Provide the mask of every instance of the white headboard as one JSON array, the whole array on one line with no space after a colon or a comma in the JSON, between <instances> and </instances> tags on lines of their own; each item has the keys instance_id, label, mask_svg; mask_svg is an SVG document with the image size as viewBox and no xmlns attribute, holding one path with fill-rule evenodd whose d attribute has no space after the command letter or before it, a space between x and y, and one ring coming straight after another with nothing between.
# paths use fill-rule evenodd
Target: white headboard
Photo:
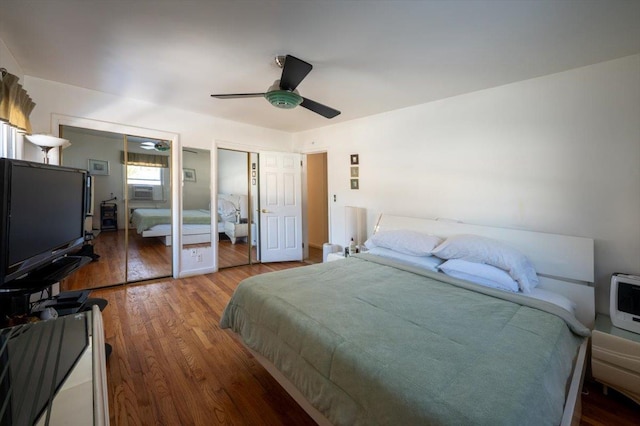
<instances>
[{"instance_id":1,"label":"white headboard","mask_svg":"<svg viewBox=\"0 0 640 426\"><path fill-rule=\"evenodd\" d=\"M498 240L522 252L533 264L539 276L540 282L539 287L557 292L573 300L577 305L576 316L585 325L592 328L595 318L594 283L594 244L593 239L512 229L473 225L449 221L414 218L381 214L373 232L384 230L409 229L436 235L445 238L452 235L463 234L479 235Z\"/></svg>"},{"instance_id":2,"label":"white headboard","mask_svg":"<svg viewBox=\"0 0 640 426\"><path fill-rule=\"evenodd\" d=\"M218 200L223 199L227 200L235 205L240 211L241 218L248 218L248 199L247 195L229 194L218 194Z\"/></svg>"}]
</instances>

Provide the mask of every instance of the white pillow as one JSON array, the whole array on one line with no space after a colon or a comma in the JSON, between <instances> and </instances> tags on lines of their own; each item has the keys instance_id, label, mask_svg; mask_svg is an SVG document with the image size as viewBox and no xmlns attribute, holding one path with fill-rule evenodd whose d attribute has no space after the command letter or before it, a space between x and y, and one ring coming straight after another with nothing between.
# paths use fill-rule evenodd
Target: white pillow
<instances>
[{"instance_id":1,"label":"white pillow","mask_svg":"<svg viewBox=\"0 0 640 426\"><path fill-rule=\"evenodd\" d=\"M476 263L458 259L453 259L445 262L438 267L441 271L450 276L493 288L513 292L519 292L519 285L508 273L501 269L487 264Z\"/></svg>"},{"instance_id":2,"label":"white pillow","mask_svg":"<svg viewBox=\"0 0 640 426\"><path fill-rule=\"evenodd\" d=\"M436 236L415 231L405 230L392 230L390 231L380 231L373 235L370 240L375 246L382 247L406 254L416 256L430 256L433 249L444 240Z\"/></svg>"},{"instance_id":3,"label":"white pillow","mask_svg":"<svg viewBox=\"0 0 640 426\"><path fill-rule=\"evenodd\" d=\"M552 303L566 310L575 315L575 311L577 306L574 302L566 297L555 292L539 288L534 288L530 293L526 294L526 296L545 301Z\"/></svg>"},{"instance_id":4,"label":"white pillow","mask_svg":"<svg viewBox=\"0 0 640 426\"><path fill-rule=\"evenodd\" d=\"M510 276L518 282L520 290L524 293L528 293L539 284L535 269L526 257L518 251L498 241L488 238L475 235L467 235L463 234L450 237L432 251L432 254L444 259L460 259L478 263L485 263L499 268L508 272Z\"/></svg>"},{"instance_id":5,"label":"white pillow","mask_svg":"<svg viewBox=\"0 0 640 426\"><path fill-rule=\"evenodd\" d=\"M374 247L364 253L376 255L399 261L399 262L420 268L432 271L437 272L437 267L443 262L443 260L433 256L415 256L402 253L382 247Z\"/></svg>"}]
</instances>

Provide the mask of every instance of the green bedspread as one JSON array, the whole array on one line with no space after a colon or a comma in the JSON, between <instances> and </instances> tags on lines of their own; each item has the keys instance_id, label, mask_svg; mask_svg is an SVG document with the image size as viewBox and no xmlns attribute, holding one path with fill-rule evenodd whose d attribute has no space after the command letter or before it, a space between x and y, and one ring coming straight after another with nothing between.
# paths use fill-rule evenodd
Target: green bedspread
<instances>
[{"instance_id":1,"label":"green bedspread","mask_svg":"<svg viewBox=\"0 0 640 426\"><path fill-rule=\"evenodd\" d=\"M171 224L171 213L170 209L157 209L151 208L147 209L139 208L133 211L132 216L132 223L135 227L138 233L142 233L145 230L149 229L155 225L162 224ZM206 210L183 210L183 224L211 224L211 218L210 211Z\"/></svg>"},{"instance_id":2,"label":"green bedspread","mask_svg":"<svg viewBox=\"0 0 640 426\"><path fill-rule=\"evenodd\" d=\"M221 319L221 326L237 332L247 345L270 360L330 422L338 425L371 424L410 425L424 424L479 425L533 425L560 424L567 383L577 349L589 331L563 310L547 303L473 285L435 273L414 269L371 255L361 255L343 260L250 277L238 286ZM513 302L534 303L537 307L524 306ZM511 301L493 297L505 294ZM554 314L540 310L548 306Z\"/></svg>"}]
</instances>

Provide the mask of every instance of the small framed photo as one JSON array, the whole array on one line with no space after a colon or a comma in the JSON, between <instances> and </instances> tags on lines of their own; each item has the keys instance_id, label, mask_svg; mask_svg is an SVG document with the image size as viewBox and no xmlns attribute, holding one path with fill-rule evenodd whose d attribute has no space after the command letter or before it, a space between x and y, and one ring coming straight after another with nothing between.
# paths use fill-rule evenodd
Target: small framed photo
<instances>
[{"instance_id":1,"label":"small framed photo","mask_svg":"<svg viewBox=\"0 0 640 426\"><path fill-rule=\"evenodd\" d=\"M105 176L110 174L109 169L109 162L104 160L88 159L88 169L91 175L105 175Z\"/></svg>"},{"instance_id":2,"label":"small framed photo","mask_svg":"<svg viewBox=\"0 0 640 426\"><path fill-rule=\"evenodd\" d=\"M352 154L350 157L350 161L351 165L358 165L359 163L359 155L357 154Z\"/></svg>"},{"instance_id":3,"label":"small framed photo","mask_svg":"<svg viewBox=\"0 0 640 426\"><path fill-rule=\"evenodd\" d=\"M252 185L256 185L256 180L254 177L252 180Z\"/></svg>"},{"instance_id":4,"label":"small framed photo","mask_svg":"<svg viewBox=\"0 0 640 426\"><path fill-rule=\"evenodd\" d=\"M350 179L350 188L353 190L358 190L359 188L359 179Z\"/></svg>"},{"instance_id":5,"label":"small framed photo","mask_svg":"<svg viewBox=\"0 0 640 426\"><path fill-rule=\"evenodd\" d=\"M256 172L254 169L252 172L252 177L256 177Z\"/></svg>"},{"instance_id":6,"label":"small framed photo","mask_svg":"<svg viewBox=\"0 0 640 426\"><path fill-rule=\"evenodd\" d=\"M350 175L352 178L356 178L359 177L359 167L357 166L351 166L350 171Z\"/></svg>"},{"instance_id":7,"label":"small framed photo","mask_svg":"<svg viewBox=\"0 0 640 426\"><path fill-rule=\"evenodd\" d=\"M195 169L185 168L183 170L183 178L185 182L196 182L196 173Z\"/></svg>"}]
</instances>

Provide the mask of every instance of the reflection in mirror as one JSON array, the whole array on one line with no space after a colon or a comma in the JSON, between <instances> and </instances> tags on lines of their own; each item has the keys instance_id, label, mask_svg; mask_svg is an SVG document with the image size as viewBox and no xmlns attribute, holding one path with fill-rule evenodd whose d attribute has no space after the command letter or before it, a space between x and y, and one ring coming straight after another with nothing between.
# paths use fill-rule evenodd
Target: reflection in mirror
<instances>
[{"instance_id":1,"label":"reflection in mirror","mask_svg":"<svg viewBox=\"0 0 640 426\"><path fill-rule=\"evenodd\" d=\"M71 141L71 145L61 153L61 164L67 166L88 169L91 175L91 199L89 203L90 211L85 223L88 242L86 249L95 258L92 262L61 281L61 291L94 288L171 275L172 269L171 247L166 245L156 236L143 237L133 227L131 211L138 208L170 208L170 192L169 153L155 148L158 143L163 142L159 147L163 148L166 142L129 136L121 134L67 126L60 126L60 135ZM136 171L135 167L153 167L155 182L142 172ZM137 164L124 165L125 142L128 147L130 164L134 159ZM129 169L129 177L124 173Z\"/></svg>"},{"instance_id":2,"label":"reflection in mirror","mask_svg":"<svg viewBox=\"0 0 640 426\"><path fill-rule=\"evenodd\" d=\"M60 135L71 142L71 146L63 150L61 156L61 165L89 170L91 175L91 199L89 205L90 212L85 222L85 229L94 255L98 257L93 261L62 280L60 287L61 291L95 288L124 283L126 279L125 270L125 255L126 251L124 226L126 222L124 214L125 209L123 189L124 185L123 168L118 166L120 162L120 153L124 148L124 135L120 134L68 126L60 126Z\"/></svg>"},{"instance_id":3,"label":"reflection in mirror","mask_svg":"<svg viewBox=\"0 0 640 426\"><path fill-rule=\"evenodd\" d=\"M258 217L260 218L259 206L258 179L258 153L250 153L250 183L249 187L250 197L250 214L249 221L252 225L250 230L252 243L251 256L251 263L256 263L260 260L258 239L260 234Z\"/></svg>"},{"instance_id":4,"label":"reflection in mirror","mask_svg":"<svg viewBox=\"0 0 640 426\"><path fill-rule=\"evenodd\" d=\"M127 150L120 153L125 176L127 197L125 204L127 216L127 282L132 282L172 275L171 228L171 203L170 142L133 136L125 136Z\"/></svg>"},{"instance_id":5,"label":"reflection in mirror","mask_svg":"<svg viewBox=\"0 0 640 426\"><path fill-rule=\"evenodd\" d=\"M218 264L219 268L249 264L252 257L251 253L255 252L257 231L255 223L250 219L250 153L223 149L218 149L218 177L217 211L218 221Z\"/></svg>"},{"instance_id":6,"label":"reflection in mirror","mask_svg":"<svg viewBox=\"0 0 640 426\"><path fill-rule=\"evenodd\" d=\"M189 251L189 258L197 264L201 264L206 260L204 254L210 251L212 246L211 241L212 232L211 223L211 156L209 150L192 148L183 148L182 152L183 166L182 186L183 202L182 206L183 210L182 215L183 219L182 230L182 249ZM187 265L187 268L192 269L193 265Z\"/></svg>"}]
</instances>

